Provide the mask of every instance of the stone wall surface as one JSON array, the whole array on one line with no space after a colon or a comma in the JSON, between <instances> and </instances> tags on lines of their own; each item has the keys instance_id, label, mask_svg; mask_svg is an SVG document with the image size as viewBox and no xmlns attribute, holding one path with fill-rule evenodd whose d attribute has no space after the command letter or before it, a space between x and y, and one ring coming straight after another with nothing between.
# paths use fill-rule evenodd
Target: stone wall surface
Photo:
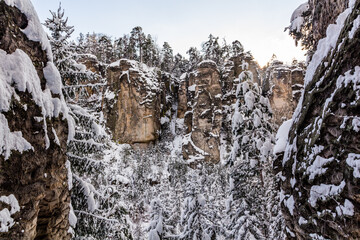
<instances>
[{"instance_id":1,"label":"stone wall surface","mask_svg":"<svg viewBox=\"0 0 360 240\"><path fill-rule=\"evenodd\" d=\"M2 62L0 69L0 160L0 200L1 224L0 239L70 239L69 224L70 198L68 180L68 170L66 166L66 147L68 135L68 125L66 119L66 106L59 87L61 82L59 74L52 64L50 57L49 49L44 49L46 42L33 41L24 33L27 28L32 28L32 37L45 35L29 0L25 0L20 5L16 0L13 7L0 0L0 55ZM15 64L12 59L17 59Z\"/></svg>"},{"instance_id":2,"label":"stone wall surface","mask_svg":"<svg viewBox=\"0 0 360 240\"><path fill-rule=\"evenodd\" d=\"M360 0L352 1L355 5L345 12L338 24L338 31L331 31L323 42L332 47L326 52L317 51L309 65L305 80L304 96L300 101L293 118L294 122L290 130L289 139L281 165L282 169L282 208L286 222L288 239L360 239L360 190L359 185L360 139L359 135L360 103L360 57L360 44L358 40L360 36L360 32L356 23L359 16ZM332 13L333 5L323 5L319 3L318 13L320 26L327 26L336 13ZM349 1L331 1L337 5ZM318 1L324 3L329 1Z\"/></svg>"}]
</instances>

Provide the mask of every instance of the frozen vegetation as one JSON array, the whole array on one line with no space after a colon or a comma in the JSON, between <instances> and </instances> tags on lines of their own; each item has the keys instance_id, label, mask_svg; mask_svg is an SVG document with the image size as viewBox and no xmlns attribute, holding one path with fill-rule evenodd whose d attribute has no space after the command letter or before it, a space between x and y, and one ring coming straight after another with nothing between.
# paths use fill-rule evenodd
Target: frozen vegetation
<instances>
[{"instance_id":1,"label":"frozen vegetation","mask_svg":"<svg viewBox=\"0 0 360 240\"><path fill-rule=\"evenodd\" d=\"M36 151L21 131L11 131L5 114L10 111L13 99L20 101L19 93L29 93L33 101L41 110L41 116L34 117L35 122L43 124L45 149L51 148L49 135L54 135L54 143L61 145L55 129L48 130L47 119L60 117L68 123L67 159L66 166L68 185L71 196L68 231L74 239L190 239L194 240L237 239L296 239L299 235L296 231L304 226L310 226L307 239L327 239L328 235L313 230L324 215L332 220L347 219L356 215L357 203L349 197L340 199L352 186L349 182L360 178L360 155L358 151L344 151L334 157L326 144L317 142L322 136L322 128L329 117L346 111L331 112L339 93L344 89L352 89L352 102L341 102L341 109L359 107L360 66L356 66L338 75L329 95L324 95L321 109L311 122L306 122L303 115L308 109L308 96L324 85L325 77L314 82L321 68L327 69L328 59L350 40L356 38L360 24L359 16L354 18L352 26L343 38L345 27L359 1L350 0L348 6L327 29L325 37L319 41L308 62L303 93L298 106L292 118L285 121L276 132L268 93L263 92L260 69L251 70L247 59L253 60L250 52L246 52L239 41L219 44L219 38L210 34L200 51L193 47L188 50L188 58L175 54L167 41L160 48L150 35L145 35L140 27L135 27L130 33L114 40L104 34L81 34L77 43L70 41L74 28L68 24L61 6L43 23L50 33L49 37L45 34L30 1L4 0L7 5L16 7L27 17L29 24L22 32L31 40L40 43L48 58L43 71L45 87L41 86L41 80L31 58L20 48L10 54L0 49L0 156L11 164L11 154ZM180 99L162 90L163 79L170 79L167 88L170 92L181 87L181 83L189 80L189 75L200 76L199 67L211 65L224 80L234 68L242 69L231 81L232 91L226 90L222 81L221 94L214 95L214 99L224 102L233 95L233 101L229 101L214 112L210 109L201 110L198 115L202 122L211 113L213 123L216 114L222 114L221 130L208 132L211 138L220 139L220 158L217 163L204 161L210 154L197 146L189 132L186 114L194 114L194 107L205 103L187 101L185 117L178 117ZM109 69L119 67L124 59L130 67L118 79L124 79L141 93L139 103L151 109L157 96L164 94L165 101L161 105L161 117L157 140L147 146L123 144L116 140L107 125L106 107L115 108L119 92L112 91L107 76ZM22 208L14 194L0 196L0 233L6 233L15 225ZM337 136L340 130L351 132L354 137L360 130L360 119L355 109L351 114L341 115L341 125L336 129L329 129L330 135L337 137L337 142L341 141L343 135ZM290 34L300 39L307 21L311 5L304 3L291 16ZM201 85L187 82L184 88L188 96L198 99ZM334 174L331 181L326 178L340 162L351 175L347 178ZM300 213L299 200L302 196L304 205L314 210L311 216ZM185 145L190 145L196 153L185 159L183 155ZM233 66L236 58L243 59L239 66ZM279 162L280 171L274 171L275 160ZM136 72L136 79L131 78L130 72ZM24 103L20 106L26 111L28 106ZM303 182L308 188L304 194ZM268 67L275 67L274 60ZM287 214L286 222L283 213Z\"/></svg>"}]
</instances>

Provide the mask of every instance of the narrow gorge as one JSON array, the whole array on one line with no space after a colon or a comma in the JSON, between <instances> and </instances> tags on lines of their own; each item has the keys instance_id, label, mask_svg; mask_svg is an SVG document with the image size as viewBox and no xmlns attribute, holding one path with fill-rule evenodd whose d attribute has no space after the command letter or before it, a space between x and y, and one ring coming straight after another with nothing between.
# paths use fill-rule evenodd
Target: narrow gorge
<instances>
[{"instance_id":1,"label":"narrow gorge","mask_svg":"<svg viewBox=\"0 0 360 240\"><path fill-rule=\"evenodd\" d=\"M114 40L104 34L81 34L77 42L70 39L75 29L69 24L61 5L41 24L31 0L0 0L0 239L147 239L152 240L279 239L360 239L359 217L360 195L358 179L360 175L360 81L359 52L360 0L310 0L295 9L287 30L291 37L307 51L307 61L282 61L274 55L265 66L260 66L251 52L246 50L238 40L220 45L219 38L210 34L200 51L193 47L188 50L188 58L175 54L167 41L160 48L153 37L142 32L142 27L136 27L128 34Z\"/></svg>"}]
</instances>

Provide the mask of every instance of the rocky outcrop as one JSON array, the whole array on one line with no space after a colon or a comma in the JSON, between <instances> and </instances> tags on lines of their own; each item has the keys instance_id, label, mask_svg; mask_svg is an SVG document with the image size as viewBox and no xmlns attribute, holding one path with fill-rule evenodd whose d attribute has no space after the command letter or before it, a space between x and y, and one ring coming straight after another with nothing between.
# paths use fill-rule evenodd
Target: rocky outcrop
<instances>
[{"instance_id":1,"label":"rocky outcrop","mask_svg":"<svg viewBox=\"0 0 360 240\"><path fill-rule=\"evenodd\" d=\"M61 92L61 83L60 76L53 64L50 47L30 0L0 1L0 153L0 239L70 239L69 226L70 198L68 180L68 170L66 166L66 147L68 132L68 126L66 122L67 108Z\"/></svg>"},{"instance_id":2,"label":"rocky outcrop","mask_svg":"<svg viewBox=\"0 0 360 240\"><path fill-rule=\"evenodd\" d=\"M194 98L189 98L190 102L191 110L185 114L185 119L191 119L191 127L188 127L188 133L185 137L183 148L183 153L184 159L194 162L200 160L204 160L208 162L217 163L220 159L220 134L222 118L222 103L221 105L222 92L220 80L220 74L215 63L211 61L205 61L200 63L197 70L190 75L188 90L193 93ZM185 122L190 122L189 120L185 120Z\"/></svg>"},{"instance_id":3,"label":"rocky outcrop","mask_svg":"<svg viewBox=\"0 0 360 240\"><path fill-rule=\"evenodd\" d=\"M221 141L226 142L231 146L231 121L236 101L236 90L239 83L238 76L246 69L252 73L255 82L261 83L261 70L250 54L245 53L237 57L234 57L228 60L220 71L214 62L210 61L205 61L200 63L196 71L187 74L183 74L179 81L177 117L184 120L185 129L186 135L184 139L183 152L184 159L189 162L206 161L214 163L219 162L229 149L221 149Z\"/></svg>"},{"instance_id":4,"label":"rocky outcrop","mask_svg":"<svg viewBox=\"0 0 360 240\"><path fill-rule=\"evenodd\" d=\"M266 73L265 79L263 85L263 91L268 97L270 101L271 106L273 113L273 121L278 127L286 120L291 118L300 97L303 87L304 78L305 72L303 64L289 65L291 66L285 65L280 61L276 60L271 62L269 67L267 68Z\"/></svg>"},{"instance_id":5,"label":"rocky outcrop","mask_svg":"<svg viewBox=\"0 0 360 240\"><path fill-rule=\"evenodd\" d=\"M313 41L312 43L316 48L318 41L326 36L326 32L329 25L335 23L337 18L348 6L348 1L344 1L322 0L309 0L309 8L311 13L309 15L311 18L311 33L308 34L311 35Z\"/></svg>"},{"instance_id":6,"label":"rocky outcrop","mask_svg":"<svg viewBox=\"0 0 360 240\"><path fill-rule=\"evenodd\" d=\"M124 59L110 65L107 72L108 83L113 94L107 99L115 101L106 111L108 127L112 130L114 140L121 143L136 144L148 144L157 140L161 129L161 125L160 121L161 117L161 85L159 80L161 76L160 72L150 69L145 65L137 62Z\"/></svg>"},{"instance_id":7,"label":"rocky outcrop","mask_svg":"<svg viewBox=\"0 0 360 240\"><path fill-rule=\"evenodd\" d=\"M282 207L287 227L287 235L289 239L360 239L360 206L359 172L360 156L360 139L359 135L360 123L360 57L360 44L358 40L360 36L358 21L359 17L360 1L350 1L350 8L340 14L336 25L332 25L325 39L319 41L318 50L314 54L308 67L305 79L305 90L293 118L294 122L290 130L289 139L282 164ZM317 9L324 12L318 14L326 19L332 19L327 15L329 9ZM323 20L322 24L329 24L328 20ZM336 1L342 3L347 1Z\"/></svg>"}]
</instances>

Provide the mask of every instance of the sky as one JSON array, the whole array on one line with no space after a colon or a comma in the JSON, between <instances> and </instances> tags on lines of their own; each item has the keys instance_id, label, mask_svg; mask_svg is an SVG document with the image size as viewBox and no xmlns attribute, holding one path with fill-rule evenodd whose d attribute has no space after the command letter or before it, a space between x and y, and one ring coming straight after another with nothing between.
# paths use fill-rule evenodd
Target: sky
<instances>
[{"instance_id":1,"label":"sky","mask_svg":"<svg viewBox=\"0 0 360 240\"><path fill-rule=\"evenodd\" d=\"M280 61L291 62L293 58L300 60L305 60L304 53L300 47L296 47L293 39L284 30L290 23L290 17L295 9L307 0L125 0L62 0L61 4L65 11L65 16L69 17L68 23L76 28L73 34L74 40L78 37L80 32L84 33L93 32L106 34L115 38L129 33L134 26L141 26L144 33L152 35L161 47L166 40L175 52L186 56L186 51L193 46L200 49L202 43L206 41L210 33L221 39L225 38L228 44L235 40L239 40L243 44L246 51L250 51L261 66L265 65L270 59L274 53ZM51 16L49 10L56 11L59 5L59 0L32 0L42 23Z\"/></svg>"}]
</instances>

